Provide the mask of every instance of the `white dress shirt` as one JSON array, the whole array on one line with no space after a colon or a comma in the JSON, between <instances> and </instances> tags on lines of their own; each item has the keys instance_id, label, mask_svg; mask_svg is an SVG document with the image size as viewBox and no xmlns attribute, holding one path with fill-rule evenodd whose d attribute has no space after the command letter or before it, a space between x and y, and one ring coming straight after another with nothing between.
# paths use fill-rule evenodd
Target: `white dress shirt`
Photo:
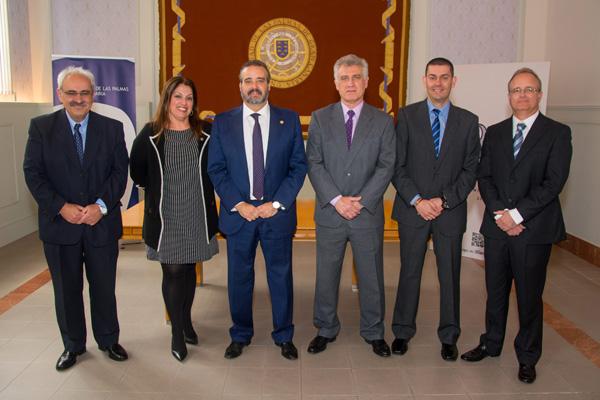
<instances>
[{"instance_id":1,"label":"white dress shirt","mask_svg":"<svg viewBox=\"0 0 600 400\"><path fill-rule=\"evenodd\" d=\"M251 115L255 113L261 114L258 119L261 128L263 148L263 154L264 158L263 163L266 164L270 122L270 109L268 103L262 108L256 112L252 110L244 103L243 106L243 130L244 144L250 187L250 199L255 200L262 200L260 199L256 199L253 195L253 131L255 123L255 119Z\"/></svg>"}]
</instances>

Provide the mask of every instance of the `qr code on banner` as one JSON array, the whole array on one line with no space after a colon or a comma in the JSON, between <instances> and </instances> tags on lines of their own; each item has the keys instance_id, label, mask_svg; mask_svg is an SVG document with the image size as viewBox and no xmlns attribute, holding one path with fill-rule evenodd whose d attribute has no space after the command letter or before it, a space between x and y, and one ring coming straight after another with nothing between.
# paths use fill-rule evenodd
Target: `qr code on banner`
<instances>
[{"instance_id":1,"label":"qr code on banner","mask_svg":"<svg viewBox=\"0 0 600 400\"><path fill-rule=\"evenodd\" d=\"M481 233L475 232L472 233L471 246L483 248L484 246L484 237Z\"/></svg>"}]
</instances>

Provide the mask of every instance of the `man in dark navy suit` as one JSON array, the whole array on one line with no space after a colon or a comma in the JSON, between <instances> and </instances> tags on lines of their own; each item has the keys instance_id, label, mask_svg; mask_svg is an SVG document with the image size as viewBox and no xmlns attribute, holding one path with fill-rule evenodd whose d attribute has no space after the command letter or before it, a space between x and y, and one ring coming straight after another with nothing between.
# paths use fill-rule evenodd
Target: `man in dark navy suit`
<instances>
[{"instance_id":1,"label":"man in dark navy suit","mask_svg":"<svg viewBox=\"0 0 600 400\"><path fill-rule=\"evenodd\" d=\"M461 356L466 361L476 362L488 357L499 356L502 350L505 334L510 293L513 279L515 285L519 318L519 331L514 342L519 366L518 379L529 384L536 380L535 364L540 360L542 350L543 308L542 296L552 244L565 239L566 234L559 197L568 177L572 152L570 128L541 114L538 107L543 95L541 81L536 73L527 67L516 71L508 82L508 97L513 116L488 128L483 145L478 174L479 189L486 207L480 232L485 236L485 274L487 295L486 312L486 332L481 336L479 345Z\"/></svg>"},{"instance_id":2,"label":"man in dark navy suit","mask_svg":"<svg viewBox=\"0 0 600 400\"><path fill-rule=\"evenodd\" d=\"M296 197L303 184L307 168L299 118L295 112L269 105L270 73L262 61L253 60L245 63L240 70L239 86L244 105L217 115L213 125L209 148L208 173L220 198L219 228L227 237L228 273L228 289L230 308L233 325L230 329L231 343L225 351L225 358L236 358L250 342L254 333L253 327L252 306L254 283L254 263L257 246L260 242L266 265L267 279L271 296L273 325L272 338L281 349L282 356L288 359L297 359L297 350L292 341L294 330L292 319L293 303L292 259L292 237L296 227Z\"/></svg>"},{"instance_id":3,"label":"man in dark navy suit","mask_svg":"<svg viewBox=\"0 0 600 400\"><path fill-rule=\"evenodd\" d=\"M74 365L78 356L86 352L86 327L82 292L84 265L89 287L92 325L94 336L101 350L107 352L110 358L121 362L128 358L127 352L118 344L119 334L115 293L116 266L118 253L118 240L122 233L120 201L126 186L128 167L128 158L122 123L90 111L93 102L95 79L91 72L80 67L68 67L59 73L57 94L65 108L31 120L24 160L24 172L27 185L39 207L39 234L43 244L54 287L56 314L65 349L55 365L57 370L65 370Z\"/></svg>"}]
</instances>

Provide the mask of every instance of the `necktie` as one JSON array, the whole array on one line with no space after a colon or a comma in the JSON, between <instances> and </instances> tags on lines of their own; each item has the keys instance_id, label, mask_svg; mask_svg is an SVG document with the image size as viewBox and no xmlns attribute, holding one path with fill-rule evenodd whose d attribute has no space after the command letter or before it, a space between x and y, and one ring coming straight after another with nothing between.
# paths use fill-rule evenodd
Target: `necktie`
<instances>
[{"instance_id":1,"label":"necktie","mask_svg":"<svg viewBox=\"0 0 600 400\"><path fill-rule=\"evenodd\" d=\"M514 158L516 159L523 142L523 134L525 127L526 129L526 124L522 123L518 123L516 133L513 139L513 150Z\"/></svg>"},{"instance_id":2,"label":"necktie","mask_svg":"<svg viewBox=\"0 0 600 400\"><path fill-rule=\"evenodd\" d=\"M82 163L83 163L84 150L83 145L83 141L82 136L80 130L81 125L79 124L75 124L74 127L74 137L76 148L77 153L81 164Z\"/></svg>"},{"instance_id":3,"label":"necktie","mask_svg":"<svg viewBox=\"0 0 600 400\"><path fill-rule=\"evenodd\" d=\"M347 115L348 115L348 119L345 124L346 134L347 148L350 149L352 140L353 122L353 118L355 114L356 113L352 110L348 110Z\"/></svg>"},{"instance_id":4,"label":"necktie","mask_svg":"<svg viewBox=\"0 0 600 400\"><path fill-rule=\"evenodd\" d=\"M440 149L440 131L441 133L439 117L440 110L438 109L433 109L432 111L435 115L434 122L433 120L432 127L432 134L434 146L434 151L436 159L439 157Z\"/></svg>"},{"instance_id":5,"label":"necktie","mask_svg":"<svg viewBox=\"0 0 600 400\"><path fill-rule=\"evenodd\" d=\"M258 118L261 115L258 113L251 114L255 121L252 137L253 179L253 196L258 200L262 199L264 192L264 158L262 138L262 134Z\"/></svg>"}]
</instances>

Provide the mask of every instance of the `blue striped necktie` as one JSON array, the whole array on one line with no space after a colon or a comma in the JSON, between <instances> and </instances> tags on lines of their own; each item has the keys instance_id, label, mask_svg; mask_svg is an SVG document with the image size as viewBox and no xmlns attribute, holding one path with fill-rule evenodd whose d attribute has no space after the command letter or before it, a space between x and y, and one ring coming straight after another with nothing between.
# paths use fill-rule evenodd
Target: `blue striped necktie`
<instances>
[{"instance_id":1,"label":"blue striped necktie","mask_svg":"<svg viewBox=\"0 0 600 400\"><path fill-rule=\"evenodd\" d=\"M516 159L522 145L524 139L523 138L523 134L525 127L526 129L526 124L522 123L518 123L517 126L516 134L514 135L513 142L513 150L514 158Z\"/></svg>"},{"instance_id":2,"label":"blue striped necktie","mask_svg":"<svg viewBox=\"0 0 600 400\"><path fill-rule=\"evenodd\" d=\"M83 142L82 135L80 131L81 124L75 124L74 127L74 137L76 148L77 153L81 164L82 163L83 163L84 150L83 146Z\"/></svg>"},{"instance_id":3,"label":"blue striped necktie","mask_svg":"<svg viewBox=\"0 0 600 400\"><path fill-rule=\"evenodd\" d=\"M440 110L438 109L433 109L432 111L435 115L434 122L433 120L432 127L432 134L434 146L434 150L436 159L439 157L440 149L441 136L440 133L441 133L439 116Z\"/></svg>"}]
</instances>

